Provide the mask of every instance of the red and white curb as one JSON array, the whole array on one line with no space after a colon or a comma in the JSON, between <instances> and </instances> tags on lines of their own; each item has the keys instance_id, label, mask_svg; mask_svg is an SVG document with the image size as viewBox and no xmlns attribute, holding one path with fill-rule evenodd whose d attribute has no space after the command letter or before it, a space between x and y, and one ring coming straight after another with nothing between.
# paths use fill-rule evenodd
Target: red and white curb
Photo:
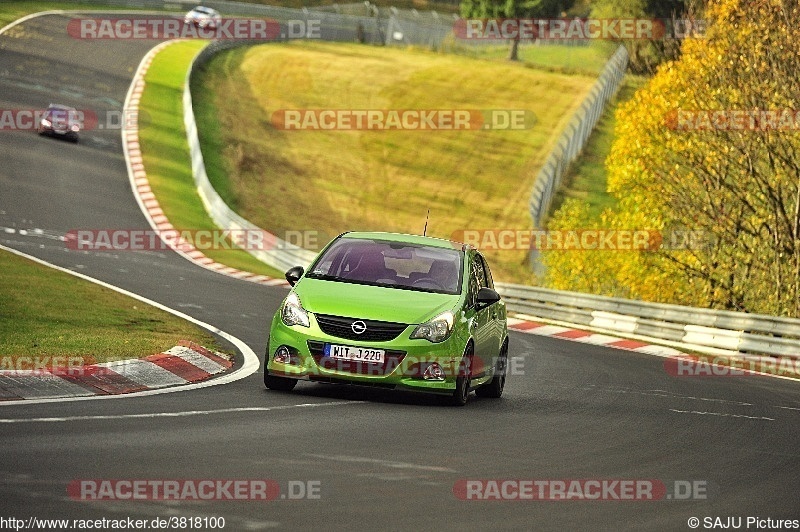
<instances>
[{"instance_id":1,"label":"red and white curb","mask_svg":"<svg viewBox=\"0 0 800 532\"><path fill-rule=\"evenodd\" d=\"M540 318L524 315L507 318L508 328L519 332L637 352L664 358L664 371L674 377L693 377L722 376L726 377L747 376L762 376L798 382L800 373L800 363L794 359L785 357L763 357L738 353L727 355L718 355L708 360L708 355L698 355L691 352L690 346L684 351L661 345L653 344L634 339L629 339L577 329L568 326L546 323ZM771 368L768 372L763 369Z\"/></svg>"},{"instance_id":2,"label":"red and white curb","mask_svg":"<svg viewBox=\"0 0 800 532\"><path fill-rule=\"evenodd\" d=\"M507 320L508 328L520 332L568 340L626 350L639 352L652 355L667 357L685 356L685 353L673 348L648 343L631 339L627 339L575 329L564 326L543 323L535 320L515 318L509 316Z\"/></svg>"},{"instance_id":3,"label":"red and white curb","mask_svg":"<svg viewBox=\"0 0 800 532\"><path fill-rule=\"evenodd\" d=\"M130 181L135 198L152 229L158 233L175 230L161 208L149 184L143 161L137 126L122 129L122 143ZM217 262L205 255L186 239L180 238L173 241L162 239L174 251L201 267L231 277L270 286L289 286L287 281L240 270ZM173 40L161 43L150 50L140 63L134 76L125 101L123 116L138 116L138 108L145 85L145 76L156 55L165 48L179 40Z\"/></svg>"},{"instance_id":4,"label":"red and white curb","mask_svg":"<svg viewBox=\"0 0 800 532\"><path fill-rule=\"evenodd\" d=\"M167 351L142 358L44 371L0 371L0 401L85 397L99 395L111 395L126 394L199 382L232 368L232 362L226 358L192 342L183 341Z\"/></svg>"}]
</instances>

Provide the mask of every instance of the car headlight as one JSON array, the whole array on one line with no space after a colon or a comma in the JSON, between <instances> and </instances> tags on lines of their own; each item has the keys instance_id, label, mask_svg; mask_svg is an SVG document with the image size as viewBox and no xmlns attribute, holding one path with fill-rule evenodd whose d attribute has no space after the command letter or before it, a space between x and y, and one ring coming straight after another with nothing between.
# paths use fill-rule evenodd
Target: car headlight
<instances>
[{"instance_id":1,"label":"car headlight","mask_svg":"<svg viewBox=\"0 0 800 532\"><path fill-rule=\"evenodd\" d=\"M303 308L297 295L293 291L287 297L281 309L281 319L286 326L299 325L306 327L310 327L309 317L307 311Z\"/></svg>"},{"instance_id":2,"label":"car headlight","mask_svg":"<svg viewBox=\"0 0 800 532\"><path fill-rule=\"evenodd\" d=\"M453 330L454 318L453 312L447 311L424 323L417 326L411 335L411 339L425 339L433 343L439 343L447 339Z\"/></svg>"},{"instance_id":3,"label":"car headlight","mask_svg":"<svg viewBox=\"0 0 800 532\"><path fill-rule=\"evenodd\" d=\"M48 120L46 119L42 119L40 123L42 126L47 127L51 127L52 123Z\"/></svg>"}]
</instances>

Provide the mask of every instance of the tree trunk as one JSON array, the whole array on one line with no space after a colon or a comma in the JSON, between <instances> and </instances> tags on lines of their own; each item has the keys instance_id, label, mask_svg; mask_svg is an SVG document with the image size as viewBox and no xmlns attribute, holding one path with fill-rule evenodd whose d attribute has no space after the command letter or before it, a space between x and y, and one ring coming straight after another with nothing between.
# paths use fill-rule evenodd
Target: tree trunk
<instances>
[{"instance_id":1,"label":"tree trunk","mask_svg":"<svg viewBox=\"0 0 800 532\"><path fill-rule=\"evenodd\" d=\"M511 41L511 46L509 51L508 60L511 61L518 61L518 50L519 40L520 39L516 38Z\"/></svg>"}]
</instances>

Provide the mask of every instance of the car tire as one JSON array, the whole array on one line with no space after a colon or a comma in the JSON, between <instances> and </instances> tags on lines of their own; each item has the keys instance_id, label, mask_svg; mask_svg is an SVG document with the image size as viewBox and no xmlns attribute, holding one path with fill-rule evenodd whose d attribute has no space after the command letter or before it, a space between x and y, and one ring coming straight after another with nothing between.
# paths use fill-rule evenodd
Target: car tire
<instances>
[{"instance_id":1,"label":"car tire","mask_svg":"<svg viewBox=\"0 0 800 532\"><path fill-rule=\"evenodd\" d=\"M508 340L506 340L501 349L498 358L497 366L495 369L495 374L490 382L476 390L476 396L484 398L492 398L496 399L502 396L506 378L507 370L508 346Z\"/></svg>"},{"instance_id":2,"label":"car tire","mask_svg":"<svg viewBox=\"0 0 800 532\"><path fill-rule=\"evenodd\" d=\"M459 369L459 374L456 380L456 386L450 398L451 405L456 406L465 406L468 400L470 389L472 358L474 351L474 345L470 342L465 349L464 355L462 357Z\"/></svg>"},{"instance_id":3,"label":"car tire","mask_svg":"<svg viewBox=\"0 0 800 532\"><path fill-rule=\"evenodd\" d=\"M294 379L276 376L269 374L268 370L265 367L264 376L264 383L267 388L274 391L288 392L293 390L297 383L297 379Z\"/></svg>"}]
</instances>

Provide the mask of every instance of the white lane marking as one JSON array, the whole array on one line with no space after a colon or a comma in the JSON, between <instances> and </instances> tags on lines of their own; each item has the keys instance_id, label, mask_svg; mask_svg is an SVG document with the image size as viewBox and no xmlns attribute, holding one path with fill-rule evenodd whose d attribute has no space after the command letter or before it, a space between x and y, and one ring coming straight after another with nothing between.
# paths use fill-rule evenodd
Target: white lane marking
<instances>
[{"instance_id":1,"label":"white lane marking","mask_svg":"<svg viewBox=\"0 0 800 532\"><path fill-rule=\"evenodd\" d=\"M64 235L55 231L37 228L29 229L18 229L6 227L1 227L2 231L7 234L18 234L22 236L28 236L41 238L65 242L67 239Z\"/></svg>"},{"instance_id":2,"label":"white lane marking","mask_svg":"<svg viewBox=\"0 0 800 532\"><path fill-rule=\"evenodd\" d=\"M800 408L783 406L775 406L778 408L789 410L800 411Z\"/></svg>"},{"instance_id":3,"label":"white lane marking","mask_svg":"<svg viewBox=\"0 0 800 532\"><path fill-rule=\"evenodd\" d=\"M630 394L660 397L715 402L730 404L741 406L753 406L752 403L716 398L710 398L691 396L687 396L663 390L644 390L646 391L606 388L602 388L591 384L584 388L600 392Z\"/></svg>"},{"instance_id":4,"label":"white lane marking","mask_svg":"<svg viewBox=\"0 0 800 532\"><path fill-rule=\"evenodd\" d=\"M745 415L735 414L720 413L716 412L679 410L675 409L669 409L670 411L678 413L684 413L700 415L709 415L723 417L741 418L757 420L762 420L775 421L775 419L767 417L759 416L749 416Z\"/></svg>"},{"instance_id":5,"label":"white lane marking","mask_svg":"<svg viewBox=\"0 0 800 532\"><path fill-rule=\"evenodd\" d=\"M247 377L258 371L260 364L259 358L246 343L234 336L213 326L188 315L142 296L94 278L50 263L38 258L0 244L0 249L7 251L41 264L94 283L145 303L167 312L201 327L231 342L242 354L244 358L244 363L242 367L228 374L206 381L173 387L147 390L139 392L115 395L102 395L83 397L37 399L18 401L0 401L0 407L13 405L17 406L53 402L64 402L86 400L106 400L154 395L191 390L230 383Z\"/></svg>"},{"instance_id":6,"label":"white lane marking","mask_svg":"<svg viewBox=\"0 0 800 532\"><path fill-rule=\"evenodd\" d=\"M30 14L22 17L10 23L4 27L0 29L0 35L1 35L17 25L25 22L28 20L42 16L51 15L60 15L65 13L65 11L59 10L52 10L48 11L44 11Z\"/></svg>"},{"instance_id":7,"label":"white lane marking","mask_svg":"<svg viewBox=\"0 0 800 532\"><path fill-rule=\"evenodd\" d=\"M338 406L354 404L363 404L362 401L343 401L339 402L317 403L307 403L292 405L284 405L265 407L243 407L209 410L202 410L171 412L162 412L135 414L71 416L61 417L19 418L0 418L0 424L26 423L70 422L77 421L108 420L123 419L136 419L169 418L245 412L264 412L304 408L309 408L329 406Z\"/></svg>"},{"instance_id":8,"label":"white lane marking","mask_svg":"<svg viewBox=\"0 0 800 532\"><path fill-rule=\"evenodd\" d=\"M110 11L101 9L95 10L87 9L89 10L50 10L38 12L26 15L13 21L4 27L0 29L0 35L1 35L17 25L25 22L34 18L51 15L65 15L87 13L105 14ZM162 15L170 12L154 10L149 11L133 10L113 10L113 14L120 15L130 14L141 15ZM4 214L3 210L0 214Z\"/></svg>"},{"instance_id":9,"label":"white lane marking","mask_svg":"<svg viewBox=\"0 0 800 532\"><path fill-rule=\"evenodd\" d=\"M369 458L364 457L340 455L331 456L305 453L304 455L312 458L351 463L362 463L378 465L386 467L402 469L413 469L451 473L458 472L449 468L438 466L433 466L403 462Z\"/></svg>"}]
</instances>

